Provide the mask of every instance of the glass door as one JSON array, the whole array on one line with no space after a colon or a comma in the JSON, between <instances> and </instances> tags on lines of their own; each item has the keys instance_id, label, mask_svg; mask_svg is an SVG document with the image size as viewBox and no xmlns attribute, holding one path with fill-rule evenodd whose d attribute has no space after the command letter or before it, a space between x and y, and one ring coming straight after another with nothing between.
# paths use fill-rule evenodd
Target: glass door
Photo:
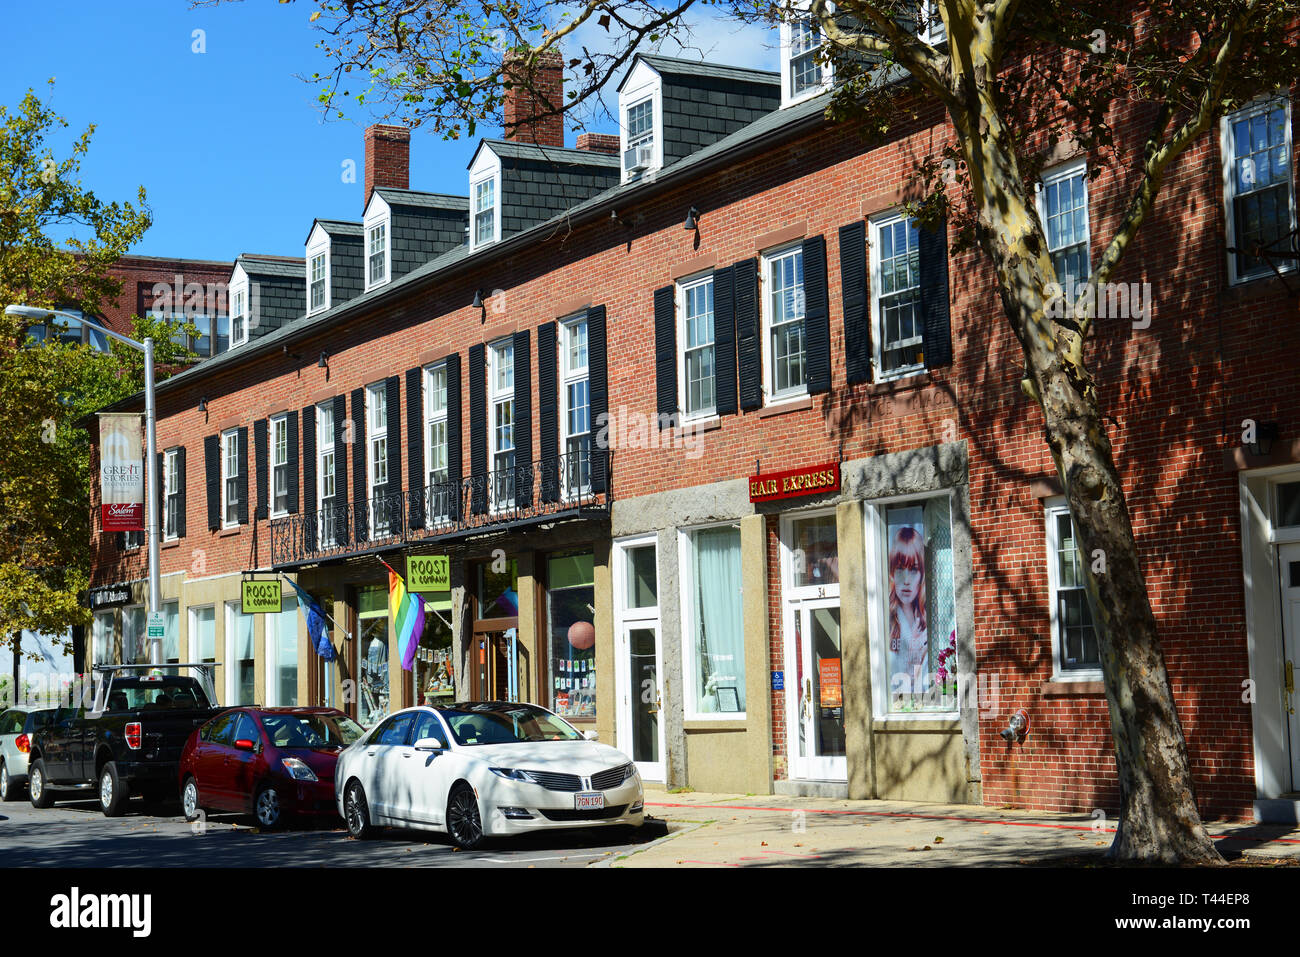
<instances>
[{"instance_id":1,"label":"glass door","mask_svg":"<svg viewBox=\"0 0 1300 957\"><path fill-rule=\"evenodd\" d=\"M787 681L790 746L790 772L792 778L819 780L847 780L839 599L808 600L791 604L787 626L792 645L787 652L787 676L793 674L795 682Z\"/></svg>"},{"instance_id":2,"label":"glass door","mask_svg":"<svg viewBox=\"0 0 1300 957\"><path fill-rule=\"evenodd\" d=\"M370 728L390 712L389 675L389 625L386 588L378 586L363 588L359 594L357 661L357 720L363 727Z\"/></svg>"},{"instance_id":3,"label":"glass door","mask_svg":"<svg viewBox=\"0 0 1300 957\"><path fill-rule=\"evenodd\" d=\"M657 622L635 621L626 623L620 631L618 650L619 714L618 718L619 748L634 760L644 780L665 781L664 754L664 730L662 721L661 648Z\"/></svg>"},{"instance_id":4,"label":"glass door","mask_svg":"<svg viewBox=\"0 0 1300 957\"><path fill-rule=\"evenodd\" d=\"M1300 649L1297 645L1300 640L1300 544L1287 544L1279 547L1283 620L1284 655L1283 664L1283 700L1287 715L1290 744L1290 755L1293 791L1300 786L1300 717L1297 713L1299 703L1296 691L1296 673L1300 668Z\"/></svg>"}]
</instances>

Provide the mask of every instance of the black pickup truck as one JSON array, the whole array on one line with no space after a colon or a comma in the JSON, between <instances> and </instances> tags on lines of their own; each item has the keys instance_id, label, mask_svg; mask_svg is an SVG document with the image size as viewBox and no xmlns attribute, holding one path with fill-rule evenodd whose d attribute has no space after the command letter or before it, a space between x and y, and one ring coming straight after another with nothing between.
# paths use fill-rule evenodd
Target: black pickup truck
<instances>
[{"instance_id":1,"label":"black pickup truck","mask_svg":"<svg viewBox=\"0 0 1300 957\"><path fill-rule=\"evenodd\" d=\"M120 816L132 794L141 794L147 803L158 803L177 796L179 762L183 748L192 731L223 710L215 705L210 664L188 665L116 665L95 667L95 697L92 709L62 707L34 737L29 757L29 796L34 807L47 809L58 799L82 799L94 788L105 816ZM188 667L198 672L198 678L177 673Z\"/></svg>"}]
</instances>

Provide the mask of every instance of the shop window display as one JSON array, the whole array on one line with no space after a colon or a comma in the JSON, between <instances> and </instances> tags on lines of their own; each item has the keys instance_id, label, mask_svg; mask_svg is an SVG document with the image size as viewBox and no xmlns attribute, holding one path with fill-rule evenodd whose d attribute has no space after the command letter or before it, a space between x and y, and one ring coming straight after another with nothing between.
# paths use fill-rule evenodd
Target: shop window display
<instances>
[{"instance_id":1,"label":"shop window display","mask_svg":"<svg viewBox=\"0 0 1300 957\"><path fill-rule=\"evenodd\" d=\"M568 717L594 718L596 714L596 678L594 611L594 571L593 554L557 556L548 559L547 615L550 639L551 707L558 714Z\"/></svg>"}]
</instances>

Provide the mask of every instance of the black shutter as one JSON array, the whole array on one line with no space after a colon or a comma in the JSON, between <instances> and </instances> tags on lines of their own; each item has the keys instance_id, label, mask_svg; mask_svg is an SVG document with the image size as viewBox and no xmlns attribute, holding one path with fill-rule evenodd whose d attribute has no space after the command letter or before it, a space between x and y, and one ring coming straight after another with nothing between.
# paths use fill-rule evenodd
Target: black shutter
<instances>
[{"instance_id":1,"label":"black shutter","mask_svg":"<svg viewBox=\"0 0 1300 957\"><path fill-rule=\"evenodd\" d=\"M299 473L298 450L298 425L297 416L289 412L286 417L287 441L287 513L296 514L299 509Z\"/></svg>"},{"instance_id":2,"label":"black shutter","mask_svg":"<svg viewBox=\"0 0 1300 957\"><path fill-rule=\"evenodd\" d=\"M456 490L451 497L451 521L459 521L463 505L463 500L460 488L462 472L461 367L459 354L452 354L447 359L447 448L448 484Z\"/></svg>"},{"instance_id":3,"label":"black shutter","mask_svg":"<svg viewBox=\"0 0 1300 957\"><path fill-rule=\"evenodd\" d=\"M249 522L249 485L247 468L248 458L248 431L246 427L239 427L237 431L238 476L237 481L238 494L237 513L237 522L242 525Z\"/></svg>"},{"instance_id":4,"label":"black shutter","mask_svg":"<svg viewBox=\"0 0 1300 957\"><path fill-rule=\"evenodd\" d=\"M471 502L471 513L476 515L485 513L487 509L488 469L487 464L486 364L484 344L470 346L468 354L470 454Z\"/></svg>"},{"instance_id":5,"label":"black shutter","mask_svg":"<svg viewBox=\"0 0 1300 957\"><path fill-rule=\"evenodd\" d=\"M156 473L158 478L156 512L158 526L157 530L161 542L166 530L166 496L165 465L165 452L157 452L156 457Z\"/></svg>"},{"instance_id":6,"label":"black shutter","mask_svg":"<svg viewBox=\"0 0 1300 957\"><path fill-rule=\"evenodd\" d=\"M354 540L359 543L366 541L368 537L369 512L366 506L366 489L367 479L366 456L366 433L365 388L352 390L353 462L353 504L352 521ZM347 492L343 491L339 496L345 499Z\"/></svg>"},{"instance_id":7,"label":"black shutter","mask_svg":"<svg viewBox=\"0 0 1300 957\"><path fill-rule=\"evenodd\" d=\"M806 374L809 395L829 392L831 388L831 366L826 245L824 236L818 235L804 240L802 244L803 270L804 277Z\"/></svg>"},{"instance_id":8,"label":"black shutter","mask_svg":"<svg viewBox=\"0 0 1300 957\"><path fill-rule=\"evenodd\" d=\"M669 427L671 423L675 423L678 404L675 299L675 286L669 285L655 290L653 295L654 311L656 387L659 428Z\"/></svg>"},{"instance_id":9,"label":"black shutter","mask_svg":"<svg viewBox=\"0 0 1300 957\"><path fill-rule=\"evenodd\" d=\"M177 465L178 505L177 528L177 537L183 539L186 535L186 509L187 505L186 486L186 448L182 446L176 449Z\"/></svg>"},{"instance_id":10,"label":"black shutter","mask_svg":"<svg viewBox=\"0 0 1300 957\"><path fill-rule=\"evenodd\" d=\"M516 506L521 509L528 509L532 504L534 475L533 470L531 397L532 392L530 330L515 332L513 345L514 407L514 421L515 463L514 490Z\"/></svg>"},{"instance_id":11,"label":"black shutter","mask_svg":"<svg viewBox=\"0 0 1300 957\"><path fill-rule=\"evenodd\" d=\"M347 545L350 525L346 514L348 479L348 442L350 435L346 409L346 396L341 394L333 398L335 494L331 501L321 503L322 508L327 506L332 508L334 534L338 545Z\"/></svg>"},{"instance_id":12,"label":"black shutter","mask_svg":"<svg viewBox=\"0 0 1300 957\"><path fill-rule=\"evenodd\" d=\"M423 434L424 427L423 384L424 369L416 366L406 372L409 517L410 528L419 528L425 525L424 508L425 492Z\"/></svg>"},{"instance_id":13,"label":"black shutter","mask_svg":"<svg viewBox=\"0 0 1300 957\"><path fill-rule=\"evenodd\" d=\"M844 316L844 341L847 381L851 385L872 381L872 345L867 282L866 239L866 223L860 220L841 227L839 233L840 267Z\"/></svg>"},{"instance_id":14,"label":"black shutter","mask_svg":"<svg viewBox=\"0 0 1300 957\"><path fill-rule=\"evenodd\" d=\"M404 517L400 502L401 483L401 429L400 376L387 377L385 384L386 395L387 463L387 481L382 491L382 497L377 504L379 522L388 529L389 535L401 535Z\"/></svg>"},{"instance_id":15,"label":"black shutter","mask_svg":"<svg viewBox=\"0 0 1300 957\"><path fill-rule=\"evenodd\" d=\"M212 435L204 438L205 473L207 498L208 526L211 532L217 530L221 523L220 507L221 497L220 435Z\"/></svg>"},{"instance_id":16,"label":"black shutter","mask_svg":"<svg viewBox=\"0 0 1300 957\"><path fill-rule=\"evenodd\" d=\"M255 467L258 498L254 514L256 519L265 519L268 515L268 504L270 497L268 477L268 419L259 419L254 424Z\"/></svg>"},{"instance_id":17,"label":"black shutter","mask_svg":"<svg viewBox=\"0 0 1300 957\"><path fill-rule=\"evenodd\" d=\"M304 407L301 412L302 434L302 502L304 519L301 526L303 531L304 545L308 551L314 550L317 524L317 487L316 406Z\"/></svg>"},{"instance_id":18,"label":"black shutter","mask_svg":"<svg viewBox=\"0 0 1300 957\"><path fill-rule=\"evenodd\" d=\"M547 322L539 326L537 340L538 350L539 446L539 457L541 461L540 500L544 503L559 501L559 456L557 337L557 323Z\"/></svg>"},{"instance_id":19,"label":"black shutter","mask_svg":"<svg viewBox=\"0 0 1300 957\"><path fill-rule=\"evenodd\" d=\"M592 493L603 493L607 491L610 460L607 423L608 413L607 347L606 338L606 309L604 305L589 307L587 312L590 428L594 430L597 440L603 433L606 437L604 442L593 441L590 474L590 485Z\"/></svg>"},{"instance_id":20,"label":"black shutter","mask_svg":"<svg viewBox=\"0 0 1300 957\"><path fill-rule=\"evenodd\" d=\"M934 230L919 229L918 235L921 305L924 328L924 355L926 368L932 369L950 364L952 360L950 329L949 293L947 259L948 255L946 221L941 219Z\"/></svg>"},{"instance_id":21,"label":"black shutter","mask_svg":"<svg viewBox=\"0 0 1300 957\"><path fill-rule=\"evenodd\" d=\"M737 413L735 291L734 267L724 267L713 272L714 295L715 387L715 397L716 411L719 416Z\"/></svg>"},{"instance_id":22,"label":"black shutter","mask_svg":"<svg viewBox=\"0 0 1300 957\"><path fill-rule=\"evenodd\" d=\"M760 408L763 403L763 390L758 290L758 264L756 259L747 259L734 264L734 297L739 373L739 394L740 406L744 411Z\"/></svg>"}]
</instances>

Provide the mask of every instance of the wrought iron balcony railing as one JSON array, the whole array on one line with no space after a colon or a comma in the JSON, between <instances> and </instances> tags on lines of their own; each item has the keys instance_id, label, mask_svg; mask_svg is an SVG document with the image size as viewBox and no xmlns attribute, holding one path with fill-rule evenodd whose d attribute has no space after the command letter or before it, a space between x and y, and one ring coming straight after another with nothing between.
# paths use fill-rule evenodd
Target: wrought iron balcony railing
<instances>
[{"instance_id":1,"label":"wrought iron balcony railing","mask_svg":"<svg viewBox=\"0 0 1300 957\"><path fill-rule=\"evenodd\" d=\"M596 515L609 509L610 452L605 450L584 451L500 469L454 481L435 481L420 489L381 491L360 503L335 500L317 509L272 520L269 524L272 565L276 567L333 557L403 542L464 535L552 517Z\"/></svg>"}]
</instances>

